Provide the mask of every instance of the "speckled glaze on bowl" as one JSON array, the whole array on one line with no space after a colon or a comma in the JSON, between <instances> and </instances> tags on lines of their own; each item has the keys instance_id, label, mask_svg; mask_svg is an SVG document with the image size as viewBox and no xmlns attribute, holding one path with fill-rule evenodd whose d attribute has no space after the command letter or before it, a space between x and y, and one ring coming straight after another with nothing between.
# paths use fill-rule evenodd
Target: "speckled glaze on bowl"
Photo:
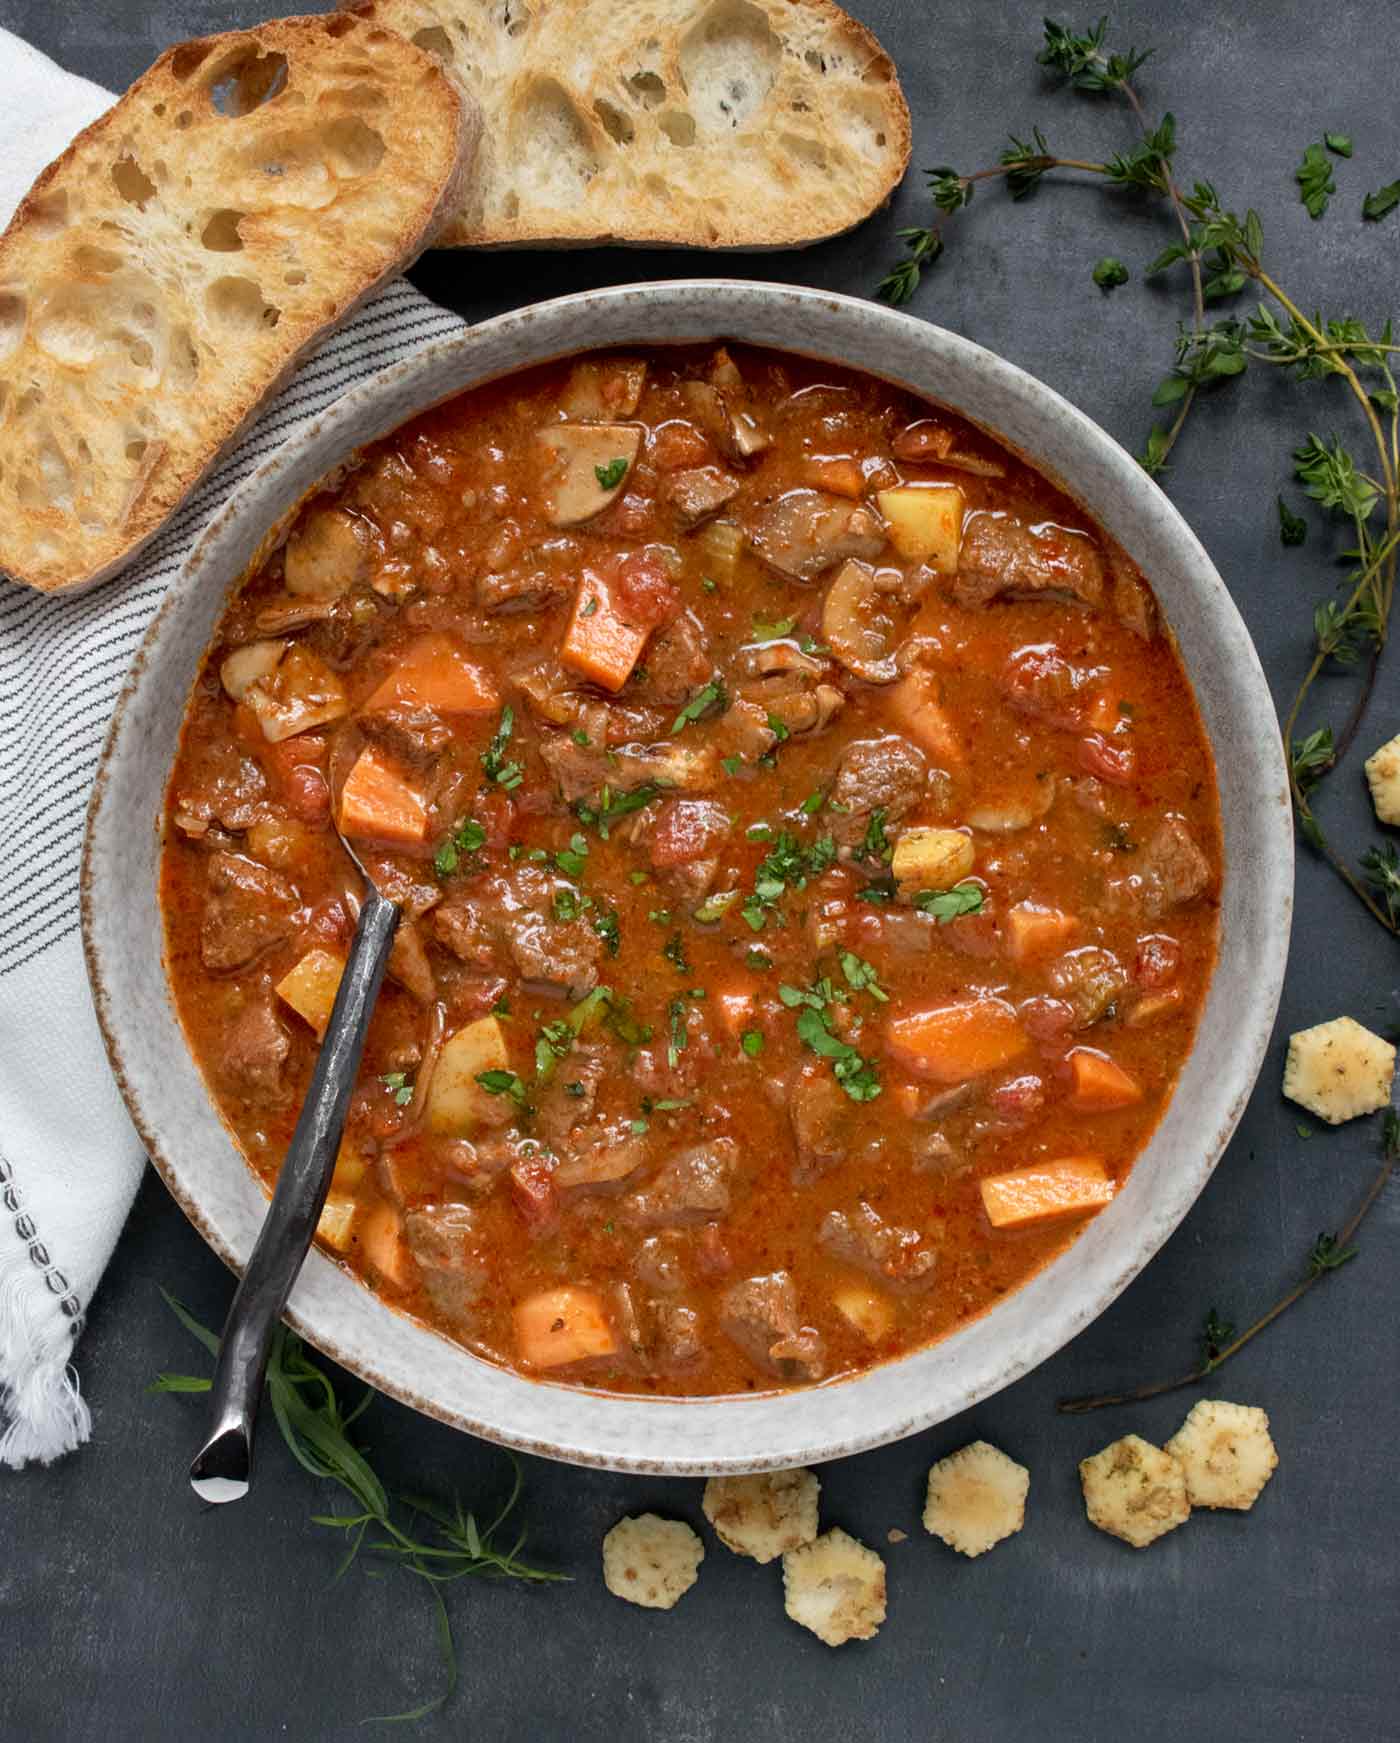
<instances>
[{"instance_id":1,"label":"speckled glaze on bowl","mask_svg":"<svg viewBox=\"0 0 1400 1743\"><path fill-rule=\"evenodd\" d=\"M246 1262L266 1201L212 1107L167 997L157 896L160 812L186 698L227 596L274 525L347 454L443 398L524 366L591 347L729 338L788 349L867 370L956 409L1009 444L1067 489L1146 571L1177 635L1218 760L1225 842L1221 953L1196 1043L1169 1108L1121 1194L1059 1259L996 1308L943 1342L846 1381L781 1394L688 1401L638 1400L527 1380L487 1364L385 1305L315 1250L291 1298L288 1318L311 1342L382 1390L444 1421L520 1449L582 1464L676 1474L751 1471L830 1459L892 1440L948 1418L1008 1384L1063 1346L1108 1305L1160 1248L1204 1186L1237 1122L1263 1059L1285 968L1292 889L1292 831L1279 736L1268 690L1248 634L1207 554L1171 504L1128 455L1084 415L1035 379L960 337L880 306L814 291L735 280L632 285L571 296L497 318L368 379L297 433L239 489L209 525L143 643L116 708L91 805L83 871L83 930L95 1002L119 1085L156 1166L195 1226L233 1268Z\"/></svg>"}]
</instances>

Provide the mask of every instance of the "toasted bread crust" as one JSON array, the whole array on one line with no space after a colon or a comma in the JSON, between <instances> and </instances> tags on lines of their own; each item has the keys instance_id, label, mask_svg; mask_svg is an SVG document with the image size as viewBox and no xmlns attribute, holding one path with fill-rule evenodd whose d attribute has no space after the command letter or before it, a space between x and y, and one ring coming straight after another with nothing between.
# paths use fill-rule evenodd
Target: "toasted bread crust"
<instances>
[{"instance_id":1,"label":"toasted bread crust","mask_svg":"<svg viewBox=\"0 0 1400 1743\"><path fill-rule=\"evenodd\" d=\"M418 254L443 216L457 205L479 132L479 115L457 93L432 57L368 19L335 15L292 18L173 47L36 180L0 240L0 570L43 592L91 586L119 570L156 532L325 333Z\"/></svg>"},{"instance_id":2,"label":"toasted bread crust","mask_svg":"<svg viewBox=\"0 0 1400 1743\"><path fill-rule=\"evenodd\" d=\"M911 149L910 117L894 65L874 35L830 0L487 0L342 0L350 10L388 24L441 55L461 88L479 101L487 117L485 148L465 201L437 236L437 245L486 248L622 246L784 250L824 240L850 230L886 202L906 171ZM734 57L732 79L716 73L727 54Z\"/></svg>"}]
</instances>

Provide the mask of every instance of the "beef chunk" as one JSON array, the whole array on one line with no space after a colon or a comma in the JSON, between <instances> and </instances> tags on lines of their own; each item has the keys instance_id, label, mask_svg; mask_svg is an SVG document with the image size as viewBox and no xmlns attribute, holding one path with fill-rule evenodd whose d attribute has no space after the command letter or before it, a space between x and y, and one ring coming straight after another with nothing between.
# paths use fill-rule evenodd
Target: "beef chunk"
<instances>
[{"instance_id":1,"label":"beef chunk","mask_svg":"<svg viewBox=\"0 0 1400 1743\"><path fill-rule=\"evenodd\" d=\"M654 1366L666 1369L680 1368L694 1363L702 1353L699 1316L696 1311L678 1302L654 1298L647 1305L647 1316L653 1328L651 1343Z\"/></svg>"},{"instance_id":2,"label":"beef chunk","mask_svg":"<svg viewBox=\"0 0 1400 1743\"><path fill-rule=\"evenodd\" d=\"M644 818L633 839L646 848L657 876L683 903L696 903L711 889L720 865L717 849L727 840L733 826L727 812L720 805L708 800L683 798L665 800Z\"/></svg>"},{"instance_id":3,"label":"beef chunk","mask_svg":"<svg viewBox=\"0 0 1400 1743\"><path fill-rule=\"evenodd\" d=\"M431 1205L411 1212L404 1219L404 1238L418 1266L426 1294L440 1313L458 1328L472 1329L473 1310L487 1282L487 1270L481 1258L476 1214L470 1206L458 1204Z\"/></svg>"},{"instance_id":4,"label":"beef chunk","mask_svg":"<svg viewBox=\"0 0 1400 1743\"><path fill-rule=\"evenodd\" d=\"M540 754L554 776L564 799L571 803L580 799L597 797L605 785L614 794L630 792L649 784L684 789L709 787L719 776L719 755L714 746L672 743L620 750L610 754L595 746L580 746L564 733L548 733L541 737Z\"/></svg>"},{"instance_id":5,"label":"beef chunk","mask_svg":"<svg viewBox=\"0 0 1400 1743\"><path fill-rule=\"evenodd\" d=\"M247 830L262 815L261 804L267 794L267 781L259 765L228 741L206 747L201 753L192 772L176 794L173 819L184 834L196 837L204 835L213 822L232 832Z\"/></svg>"},{"instance_id":6,"label":"beef chunk","mask_svg":"<svg viewBox=\"0 0 1400 1743\"><path fill-rule=\"evenodd\" d=\"M953 596L961 606L982 607L1001 597L1032 598L1047 594L1067 596L1091 607L1098 606L1104 592L1104 565L1097 547L1089 539L1054 527L1039 533L1012 516L984 511L972 517L964 533Z\"/></svg>"},{"instance_id":7,"label":"beef chunk","mask_svg":"<svg viewBox=\"0 0 1400 1743\"><path fill-rule=\"evenodd\" d=\"M433 766L442 752L452 741L452 731L430 708L404 703L398 703L359 715L358 723L365 736L388 753L395 760L417 770L426 770Z\"/></svg>"},{"instance_id":8,"label":"beef chunk","mask_svg":"<svg viewBox=\"0 0 1400 1743\"><path fill-rule=\"evenodd\" d=\"M298 891L288 879L250 859L224 851L213 854L208 863L207 888L200 943L203 966L214 971L228 971L244 967L291 934L293 914L299 903Z\"/></svg>"},{"instance_id":9,"label":"beef chunk","mask_svg":"<svg viewBox=\"0 0 1400 1743\"><path fill-rule=\"evenodd\" d=\"M1084 709L1092 679L1090 672L1069 662L1052 644L1042 644L1020 648L1008 658L999 681L999 686L1013 709L1031 719L1067 731L1082 730Z\"/></svg>"},{"instance_id":10,"label":"beef chunk","mask_svg":"<svg viewBox=\"0 0 1400 1743\"><path fill-rule=\"evenodd\" d=\"M594 1194L617 1194L631 1176L649 1160L650 1150L643 1137L620 1137L616 1130L590 1134L585 1140L576 1141L554 1172L553 1181L558 1191L575 1195Z\"/></svg>"},{"instance_id":11,"label":"beef chunk","mask_svg":"<svg viewBox=\"0 0 1400 1743\"><path fill-rule=\"evenodd\" d=\"M605 1072L606 1053L601 1047L578 1047L556 1062L553 1074L546 1086L535 1094L535 1129L548 1147L558 1153L568 1153L572 1133L591 1118L596 1102L598 1089Z\"/></svg>"},{"instance_id":12,"label":"beef chunk","mask_svg":"<svg viewBox=\"0 0 1400 1743\"><path fill-rule=\"evenodd\" d=\"M435 938L463 963L475 968L490 970L500 966L501 958L496 939L491 930L481 902L462 896L446 898L432 910L432 924Z\"/></svg>"},{"instance_id":13,"label":"beef chunk","mask_svg":"<svg viewBox=\"0 0 1400 1743\"><path fill-rule=\"evenodd\" d=\"M738 1162L738 1147L732 1139L722 1138L688 1147L669 1158L646 1187L630 1194L626 1209L635 1221L645 1224L681 1226L713 1220L726 1214L730 1204L729 1181Z\"/></svg>"},{"instance_id":14,"label":"beef chunk","mask_svg":"<svg viewBox=\"0 0 1400 1743\"><path fill-rule=\"evenodd\" d=\"M1205 890L1211 879L1211 867L1184 822L1172 816L1162 821L1144 846L1134 875L1142 910L1151 917L1192 900Z\"/></svg>"},{"instance_id":15,"label":"beef chunk","mask_svg":"<svg viewBox=\"0 0 1400 1743\"><path fill-rule=\"evenodd\" d=\"M860 1201L852 1212L832 1211L824 1217L818 1235L820 1245L837 1258L861 1270L891 1289L915 1291L932 1285L938 1256L919 1231L886 1223L869 1204Z\"/></svg>"},{"instance_id":16,"label":"beef chunk","mask_svg":"<svg viewBox=\"0 0 1400 1743\"><path fill-rule=\"evenodd\" d=\"M223 1037L221 1057L222 1075L242 1094L264 1102L281 1101L284 1089L282 1072L291 1047L288 1033L273 1009L271 990L265 987L246 1003Z\"/></svg>"},{"instance_id":17,"label":"beef chunk","mask_svg":"<svg viewBox=\"0 0 1400 1743\"><path fill-rule=\"evenodd\" d=\"M400 922L394 937L388 965L388 975L422 1004L430 1006L438 997L436 981L419 928L414 921L405 917Z\"/></svg>"},{"instance_id":18,"label":"beef chunk","mask_svg":"<svg viewBox=\"0 0 1400 1743\"><path fill-rule=\"evenodd\" d=\"M819 1066L801 1071L792 1086L789 1101L789 1116L797 1152L793 1178L797 1184L807 1184L844 1161L857 1137L853 1112L854 1105L828 1069Z\"/></svg>"},{"instance_id":19,"label":"beef chunk","mask_svg":"<svg viewBox=\"0 0 1400 1743\"><path fill-rule=\"evenodd\" d=\"M801 1326L795 1286L789 1273L783 1271L752 1277L732 1286L722 1298L721 1328L756 1364L782 1380L819 1380L824 1372L825 1356L823 1339L814 1328Z\"/></svg>"},{"instance_id":20,"label":"beef chunk","mask_svg":"<svg viewBox=\"0 0 1400 1743\"><path fill-rule=\"evenodd\" d=\"M1158 619L1156 602L1137 568L1125 554L1115 546L1109 546L1109 558L1113 612L1121 623L1144 640L1151 641L1157 633Z\"/></svg>"},{"instance_id":21,"label":"beef chunk","mask_svg":"<svg viewBox=\"0 0 1400 1743\"><path fill-rule=\"evenodd\" d=\"M662 494L673 506L683 527L689 530L719 512L738 492L741 480L717 466L703 466L669 474L662 487Z\"/></svg>"},{"instance_id":22,"label":"beef chunk","mask_svg":"<svg viewBox=\"0 0 1400 1743\"><path fill-rule=\"evenodd\" d=\"M883 523L867 505L825 492L803 488L789 491L756 511L747 528L752 545L763 560L780 573L801 581L811 581L847 558L870 560L879 555L887 541Z\"/></svg>"},{"instance_id":23,"label":"beef chunk","mask_svg":"<svg viewBox=\"0 0 1400 1743\"><path fill-rule=\"evenodd\" d=\"M503 569L491 570L478 575L474 584L475 601L479 609L491 615L502 615L548 609L560 601L571 589L571 579L564 574L529 563L521 563Z\"/></svg>"},{"instance_id":24,"label":"beef chunk","mask_svg":"<svg viewBox=\"0 0 1400 1743\"><path fill-rule=\"evenodd\" d=\"M686 702L712 678L715 669L705 631L693 614L684 612L651 636L643 655L642 674L628 686L627 699L643 706L678 707Z\"/></svg>"},{"instance_id":25,"label":"beef chunk","mask_svg":"<svg viewBox=\"0 0 1400 1743\"><path fill-rule=\"evenodd\" d=\"M1073 1009L1075 1028L1086 1028L1107 1016L1129 984L1129 974L1111 950L1097 946L1086 946L1068 953L1053 964L1049 972L1050 983L1057 997Z\"/></svg>"},{"instance_id":26,"label":"beef chunk","mask_svg":"<svg viewBox=\"0 0 1400 1743\"><path fill-rule=\"evenodd\" d=\"M510 915L499 923L507 952L521 979L540 988L558 989L573 999L581 998L596 986L604 942L583 922L561 923L534 911Z\"/></svg>"},{"instance_id":27,"label":"beef chunk","mask_svg":"<svg viewBox=\"0 0 1400 1743\"><path fill-rule=\"evenodd\" d=\"M853 847L861 844L874 811L883 811L886 828L898 823L921 798L926 788L927 766L923 755L903 737L891 735L877 739L859 740L849 745L839 762L831 793L829 811L832 832L840 846Z\"/></svg>"}]
</instances>

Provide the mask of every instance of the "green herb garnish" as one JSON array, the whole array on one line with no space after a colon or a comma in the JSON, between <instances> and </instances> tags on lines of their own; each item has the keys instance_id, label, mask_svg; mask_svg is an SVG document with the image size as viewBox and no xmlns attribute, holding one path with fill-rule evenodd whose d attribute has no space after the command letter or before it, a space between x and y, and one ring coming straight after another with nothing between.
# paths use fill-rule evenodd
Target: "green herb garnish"
<instances>
[{"instance_id":1,"label":"green herb garnish","mask_svg":"<svg viewBox=\"0 0 1400 1743\"><path fill-rule=\"evenodd\" d=\"M726 704L726 691L722 682L716 679L709 682L686 703L674 720L670 729L672 735L678 734L687 725L697 721L712 708L723 708Z\"/></svg>"},{"instance_id":2,"label":"green herb garnish","mask_svg":"<svg viewBox=\"0 0 1400 1743\"><path fill-rule=\"evenodd\" d=\"M618 456L603 464L594 466L595 476L600 487L605 490L612 490L622 483L629 469L629 461L624 457Z\"/></svg>"},{"instance_id":3,"label":"green herb garnish","mask_svg":"<svg viewBox=\"0 0 1400 1743\"><path fill-rule=\"evenodd\" d=\"M487 837L485 828L473 818L466 818L434 855L434 868L439 876L446 876L456 871L462 858L476 852L485 844Z\"/></svg>"},{"instance_id":4,"label":"green herb garnish","mask_svg":"<svg viewBox=\"0 0 1400 1743\"><path fill-rule=\"evenodd\" d=\"M1093 281L1103 292L1107 293L1129 281L1129 271L1122 261L1114 257L1107 256L1100 259L1095 265L1092 271Z\"/></svg>"},{"instance_id":5,"label":"green herb garnish","mask_svg":"<svg viewBox=\"0 0 1400 1743\"><path fill-rule=\"evenodd\" d=\"M486 750L481 753L480 761L487 780L496 783L507 791L512 791L520 785L524 777L521 764L506 759L506 750L514 731L514 714L511 706L506 706L502 711L496 732Z\"/></svg>"},{"instance_id":6,"label":"green herb garnish","mask_svg":"<svg viewBox=\"0 0 1400 1743\"><path fill-rule=\"evenodd\" d=\"M942 925L962 916L979 912L983 906L984 892L979 884L964 882L942 891L926 890L916 892L912 899L916 909L933 917Z\"/></svg>"}]
</instances>

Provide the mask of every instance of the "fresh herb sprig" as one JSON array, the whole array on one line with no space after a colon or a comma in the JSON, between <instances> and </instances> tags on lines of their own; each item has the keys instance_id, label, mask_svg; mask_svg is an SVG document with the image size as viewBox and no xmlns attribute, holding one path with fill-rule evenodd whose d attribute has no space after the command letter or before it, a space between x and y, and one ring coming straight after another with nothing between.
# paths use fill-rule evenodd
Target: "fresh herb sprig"
<instances>
[{"instance_id":1,"label":"fresh herb sprig","mask_svg":"<svg viewBox=\"0 0 1400 1743\"><path fill-rule=\"evenodd\" d=\"M565 1581L570 1577L523 1561L524 1531L506 1548L498 1537L518 1503L523 1475L513 1459L513 1484L503 1504L484 1525L455 1498L451 1504L387 1488L349 1432L376 1395L369 1387L355 1407L346 1410L329 1375L311 1357L300 1337L280 1323L275 1329L266 1377L266 1395L283 1440L295 1460L313 1477L335 1483L350 1499L350 1510L312 1514L312 1522L343 1535L345 1549L333 1578L342 1578L362 1551L378 1555L425 1582L434 1608L435 1629L442 1649L446 1687L410 1711L383 1716L401 1723L420 1719L439 1709L454 1694L459 1678L457 1655L443 1587L468 1576L483 1576L544 1583ZM212 1381L204 1376L162 1372L148 1389L154 1393L185 1394L208 1392ZM183 1327L214 1357L220 1340L164 1289L162 1296Z\"/></svg>"},{"instance_id":2,"label":"fresh herb sprig","mask_svg":"<svg viewBox=\"0 0 1400 1743\"><path fill-rule=\"evenodd\" d=\"M1392 1110L1383 1116L1381 1128L1382 1164L1353 1215L1339 1232L1319 1234L1307 1256L1303 1275L1267 1310L1241 1331L1221 1320L1213 1306L1206 1315L1199 1338L1199 1359L1190 1371L1173 1378L1120 1391L1059 1400L1057 1408L1062 1413L1083 1414L1114 1405L1139 1402L1204 1381L1322 1281L1350 1263L1358 1254L1355 1238L1367 1216L1385 1188L1400 1161L1400 1117Z\"/></svg>"},{"instance_id":3,"label":"fresh herb sprig","mask_svg":"<svg viewBox=\"0 0 1400 1743\"><path fill-rule=\"evenodd\" d=\"M1051 172L1074 170L1167 202L1179 234L1144 270L1149 278L1185 264L1190 278L1191 320L1178 329L1173 362L1153 393L1153 405L1171 416L1150 429L1140 461L1153 476L1162 474L1200 394L1220 387L1257 366L1280 368L1300 381L1339 378L1366 428L1368 459L1359 461L1341 437L1309 434L1294 453L1294 475L1320 509L1348 524L1354 540L1343 556L1352 566L1340 600L1329 596L1313 613L1314 655L1283 723L1291 792L1299 831L1383 928L1400 936L1400 923L1384 877L1376 882L1377 848L1354 867L1331 844L1317 812L1317 788L1347 757L1367 713L1387 635L1400 553L1400 399L1393 362L1398 350L1389 321L1376 333L1352 316L1309 315L1282 286L1265 252L1262 220L1253 209L1237 215L1208 180L1182 185L1174 171L1179 142L1172 114L1151 121L1133 80L1148 54L1109 48L1106 19L1082 33L1048 20L1039 61L1080 92L1122 100L1135 120L1138 138L1132 149L1102 162L1060 156L1037 128L1028 141L1013 136L997 164L967 175L943 165L929 173L931 199L941 216L929 227L902 230L909 256L882 282L879 293L894 303L909 300L925 270L943 254L946 222L969 203L980 180L1003 179L1014 199L1029 193ZM1322 218L1333 190L1333 157L1349 157L1353 141L1343 132L1330 132L1308 149L1298 171L1300 193L1313 217ZM1354 701L1341 726L1298 731L1319 677L1337 666L1357 668ZM1254 314L1207 321L1207 307L1252 288L1261 298ZM1400 182L1366 196L1361 215L1376 222L1400 204ZM1301 545L1308 523L1279 502L1282 541Z\"/></svg>"}]
</instances>

